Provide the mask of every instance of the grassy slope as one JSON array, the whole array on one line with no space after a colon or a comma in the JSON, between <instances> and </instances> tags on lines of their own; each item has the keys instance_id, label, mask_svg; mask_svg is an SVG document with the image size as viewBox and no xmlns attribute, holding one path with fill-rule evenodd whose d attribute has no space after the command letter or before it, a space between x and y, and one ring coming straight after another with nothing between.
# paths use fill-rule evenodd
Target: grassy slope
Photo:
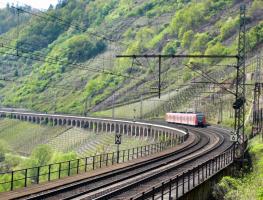
<instances>
[{"instance_id":1,"label":"grassy slope","mask_svg":"<svg viewBox=\"0 0 263 200\"><path fill-rule=\"evenodd\" d=\"M103 133L96 134L82 129L76 128L72 128L57 137L50 140L48 144L52 146L56 150L64 152L72 151L76 151L79 156L89 156L102 153L116 151L116 145L114 144L115 138L115 134ZM120 145L120 149L127 149L148 144L154 141L152 141L140 138L130 137L124 135L122 139L122 144Z\"/></svg>"},{"instance_id":2,"label":"grassy slope","mask_svg":"<svg viewBox=\"0 0 263 200\"><path fill-rule=\"evenodd\" d=\"M238 188L238 199L242 200L245 199L258 199L262 200L263 198L263 148L262 137L257 137L251 142L250 147L250 153L252 154L253 166L253 172L250 174L245 178L240 181L242 181L242 185Z\"/></svg>"},{"instance_id":3,"label":"grassy slope","mask_svg":"<svg viewBox=\"0 0 263 200\"><path fill-rule=\"evenodd\" d=\"M55 127L45 126L19 121L20 120L1 119L0 122L0 133L1 139L6 141L11 147L15 152L26 154L30 154L34 147L38 146L36 145L47 143L50 138L55 137L61 133L62 132L66 130L66 127Z\"/></svg>"},{"instance_id":4,"label":"grassy slope","mask_svg":"<svg viewBox=\"0 0 263 200\"><path fill-rule=\"evenodd\" d=\"M215 197L216 195L217 199L235 200L237 199L242 200L262 200L263 198L263 149L262 138L258 137L256 137L251 141L250 145L250 149L249 151L252 156L253 166L253 171L245 176L244 178L237 178L235 179L228 177L223 178L219 184L219 188L221 188L221 190L214 191L214 195Z\"/></svg>"},{"instance_id":5,"label":"grassy slope","mask_svg":"<svg viewBox=\"0 0 263 200\"><path fill-rule=\"evenodd\" d=\"M57 151L62 152L67 152L74 151L80 156L88 156L99 153L111 152L116 150L116 146L114 144L114 134L96 134L83 129L75 128L71 128L60 126L50 127L52 126L34 124L17 120L4 119L0 121L0 135L1 139L7 142L14 152L19 153L26 155L30 154L33 149L38 145L43 144L48 144ZM126 149L144 145L154 142L152 141L133 137L123 136L122 143L120 147L122 149Z\"/></svg>"}]
</instances>

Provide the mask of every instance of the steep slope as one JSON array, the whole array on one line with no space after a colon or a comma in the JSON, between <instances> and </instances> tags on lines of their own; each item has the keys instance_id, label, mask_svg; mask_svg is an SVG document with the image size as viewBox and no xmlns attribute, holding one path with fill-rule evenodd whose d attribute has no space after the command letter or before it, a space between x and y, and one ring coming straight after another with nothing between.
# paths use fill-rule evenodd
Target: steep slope
<instances>
[{"instance_id":1,"label":"steep slope","mask_svg":"<svg viewBox=\"0 0 263 200\"><path fill-rule=\"evenodd\" d=\"M64 0L54 9L50 8L47 12L25 11L21 9L21 15L31 16L29 23L20 23L18 36L16 27L1 36L1 41L5 44L1 51L1 64L0 69L5 79L12 79L16 82L1 81L1 101L3 105L8 106L25 107L33 110L76 113L81 114L90 111L96 112L110 107L114 103L121 104L152 96L157 86L157 60L145 59L116 59L115 54L132 54L161 53L172 54L176 53L209 54L236 54L239 16L239 8L242 3L246 3L248 12L248 46L250 51L256 51L262 43L263 22L262 1L207 0L201 1L159 0L124 0L94 1L86 0L70 1ZM181 85L189 83L195 78L201 80L199 75L183 65L188 63L202 65L202 71L213 72L215 77L225 71L224 67L220 68L214 65L219 63L223 65L233 62L224 60L190 59L181 60L167 59L162 62L162 84L163 92L173 91ZM194 88L190 84L188 91L189 95L185 97L184 103L191 102ZM171 107L177 110L178 101L173 101ZM227 80L232 73L222 75L223 80ZM5 39L7 35L13 37L12 42ZM176 95L181 95L182 91L171 98L177 99Z\"/></svg>"},{"instance_id":2,"label":"steep slope","mask_svg":"<svg viewBox=\"0 0 263 200\"><path fill-rule=\"evenodd\" d=\"M2 9L0 13L0 34L3 34L7 32L11 29L15 27L20 23L22 23L23 24L28 22L30 18L30 16L26 16L24 15L19 17L19 21L17 20L18 18L18 13L11 9L11 7L8 3L6 6L6 8ZM31 8L29 7L25 7L22 9L25 9L27 11L31 11Z\"/></svg>"}]
</instances>

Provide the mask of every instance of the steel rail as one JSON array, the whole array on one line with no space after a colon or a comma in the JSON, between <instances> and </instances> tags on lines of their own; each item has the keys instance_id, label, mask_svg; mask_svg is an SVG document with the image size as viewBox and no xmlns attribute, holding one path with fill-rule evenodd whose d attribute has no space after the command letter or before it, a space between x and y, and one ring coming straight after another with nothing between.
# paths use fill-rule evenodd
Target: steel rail
<instances>
[{"instance_id":1,"label":"steel rail","mask_svg":"<svg viewBox=\"0 0 263 200\"><path fill-rule=\"evenodd\" d=\"M72 195L72 190L78 189L82 187L89 187L88 192L92 192L98 189L117 183L126 179L133 176L144 173L148 171L153 170L168 163L168 162L172 162L175 158L170 157L177 157L177 159L180 159L188 153L189 154L194 151L193 148L200 149L205 145L208 141L203 145L200 144L201 137L199 135L194 141L194 142L189 145L174 152L164 155L165 156L155 158L148 160L135 164L129 166L124 168L115 170L98 176L89 178L81 181L77 181L73 183L62 185L50 190L41 192L41 194L32 194L29 196L21 196L22 199L43 199L43 198L47 199L52 196L56 195L55 199L59 198L60 199L68 199L73 198L75 194ZM66 193L70 193L68 197L64 197ZM164 164L164 158L167 162ZM87 190L87 188L85 188L85 193ZM141 171L137 170L141 168ZM63 194L60 197L59 194ZM96 184L97 181L97 186Z\"/></svg>"},{"instance_id":2,"label":"steel rail","mask_svg":"<svg viewBox=\"0 0 263 200\"><path fill-rule=\"evenodd\" d=\"M178 161L191 154L202 149L203 148L207 145L208 145L210 141L209 138L204 137L200 137L199 143L195 145L190 148L186 149L181 149L180 154L179 156L177 153L177 155L169 157L168 159L164 159L164 157L160 157L161 159L161 161L159 165L156 165L159 163L152 163L156 166L155 167L141 170L140 168L136 169L137 173L136 173L132 176L127 176L122 180L118 181L117 184L121 182L125 182L129 179L135 179L135 183L131 183L133 184L137 184L138 182L137 178L136 177L140 176L144 177L147 173L157 170L157 172L159 168L165 167L170 164L171 164L176 161ZM65 200L82 197L82 196L86 196L84 195L90 192L86 191L83 192L66 198L63 198L63 200ZM123 189L129 189L130 184L128 184L128 188L125 185L125 184L116 189L118 190L116 191L123 191ZM89 199L95 200L96 198L97 200L96 195L91 195ZM106 195L106 199L110 198L108 197L110 196ZM107 187L106 185L101 188L103 188ZM112 184L108 186L112 186L114 184ZM100 199L101 197L97 198ZM150 177L145 177L148 178Z\"/></svg>"},{"instance_id":3,"label":"steel rail","mask_svg":"<svg viewBox=\"0 0 263 200\"><path fill-rule=\"evenodd\" d=\"M180 164L176 170L177 171L172 171L161 174L159 174L151 180L151 179L147 182L142 183L138 183L136 184L140 185L139 190L138 187L130 188L126 188L125 192L118 195L118 191L113 197L108 198L107 196L107 199L124 199L128 196L133 198L133 197L137 195L141 189L141 193L145 191L150 188L152 189L152 187L170 179L188 171L190 167L190 169L200 164L200 160L199 162L198 160L202 159L202 164L210 159L206 159L203 162L203 158L206 157L213 152L217 150L225 144L225 137L224 137L220 135L221 141L211 149L212 150L207 151L202 155L198 156L192 160L188 160L190 161L185 163ZM227 146L223 147L223 152L225 149L225 147L229 148L228 144ZM96 198L99 199L104 199L106 198Z\"/></svg>"},{"instance_id":4,"label":"steel rail","mask_svg":"<svg viewBox=\"0 0 263 200\"><path fill-rule=\"evenodd\" d=\"M96 198L95 199L93 195L91 198L86 198L85 195L82 197L78 195L78 199L83 199L81 198L88 199L92 199L96 200L103 199L124 199L128 197L132 197L132 195L137 194L138 194L138 191L142 191L146 190L147 186L150 187L155 184L159 182L161 182L168 179L168 181L170 177L175 176L184 171L189 165L192 166L193 162L197 162L197 160L205 156L219 147L224 143L224 137L220 135L218 135L220 139L219 142L210 149L208 149L201 154L197 155L194 156L188 159L183 161L177 165L176 165L154 174L150 176L143 177L142 179L139 179L132 183L125 186L122 186L113 191L111 191L107 193ZM212 132L208 131L206 131L210 133Z\"/></svg>"},{"instance_id":5,"label":"steel rail","mask_svg":"<svg viewBox=\"0 0 263 200\"><path fill-rule=\"evenodd\" d=\"M60 195L58 195L52 196L52 192L43 196L43 193L41 196L37 196L26 199L40 199L38 198L44 199L42 198L49 199L70 199L80 197L88 193L90 193L97 190L101 188L104 188L110 185L118 183L118 182L126 180L135 176L142 175L147 172L152 171L164 166L168 165L173 162L178 161L183 158L192 154L197 151L199 151L206 146L210 142L208 136L203 135L200 139L203 141L198 143L198 149L197 147L193 148L187 152L186 149L181 149L186 151L184 151L180 153L176 152L177 160L175 157L171 158L171 157L166 158L166 159L162 157L158 158L160 162L157 166L157 160L153 161L153 165L156 167L151 168L147 167L149 168L143 170L137 167L134 170L138 173L130 174L130 175L126 173L122 179L115 180L114 182L111 182L107 184L103 184L99 187L96 186L99 186L95 184L94 179L92 183L92 179L90 183L91 184L95 186L93 189L87 190L79 190L75 191L69 190L70 188L69 187L65 187L56 191L53 191L53 194L54 195L54 193L59 193L64 192ZM91 199L95 199L97 197L92 195ZM117 179L115 174L110 175L116 178L114 179ZM177 167L173 167L169 170L173 170ZM89 185L87 181L84 185ZM145 167L146 163L143 163L144 168ZM193 160L191 159L188 161L190 162ZM157 175L153 176L157 178ZM164 170L163 173L166 171L168 170ZM65 195L68 194L69 196ZM145 177L148 178L150 177Z\"/></svg>"},{"instance_id":6,"label":"steel rail","mask_svg":"<svg viewBox=\"0 0 263 200\"><path fill-rule=\"evenodd\" d=\"M224 144L224 138L217 133L221 130L216 130L211 134L211 129L195 129L187 127L193 132L196 132L199 137L195 138L194 142L177 151L158 157L151 159L122 168L116 169L112 171L88 178L85 178L78 180L39 192L32 193L21 196L15 199L64 199L81 198L92 193L96 195L91 195L91 199L108 199L120 195L127 190L132 191L133 187L147 182L157 180L165 174L168 174L175 171L181 167L193 164L200 158L204 157L209 154L213 153L216 155L219 153L214 150ZM130 121L116 120L100 118L81 117L68 115L54 115L26 112L15 112L14 110L4 111L0 109L0 113L33 115L38 116L65 117L77 119L84 119L103 120L119 122L125 122L130 123ZM141 121L136 124L151 125L157 127L173 130L179 130L177 126L161 122L151 122ZM115 187L114 191L104 190L103 189L115 184L121 183L138 176L144 177L143 179L139 179L119 187ZM221 139L211 146L210 142L211 135L216 134ZM209 148L202 152L201 151L202 148L206 148L210 144ZM102 189L102 191L97 197L97 191ZM177 161L177 165L171 165ZM148 174L153 171L157 173ZM186 134L183 130L179 131ZM184 158L188 156L188 160ZM197 155L196 152L200 152ZM192 154L195 156L190 156ZM183 126L179 128L185 127Z\"/></svg>"}]
</instances>

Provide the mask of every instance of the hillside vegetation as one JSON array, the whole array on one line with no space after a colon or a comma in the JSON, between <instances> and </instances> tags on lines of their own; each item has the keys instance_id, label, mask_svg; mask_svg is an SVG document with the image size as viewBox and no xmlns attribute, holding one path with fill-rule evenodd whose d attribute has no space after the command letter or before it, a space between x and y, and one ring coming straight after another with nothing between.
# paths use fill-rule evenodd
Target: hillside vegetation
<instances>
[{"instance_id":1,"label":"hillside vegetation","mask_svg":"<svg viewBox=\"0 0 263 200\"><path fill-rule=\"evenodd\" d=\"M263 198L263 156L263 149L262 138L260 137L255 137L251 142L249 151L252 157L253 165L253 171L252 171L247 175L242 178L242 177L238 178L224 177L215 189L213 193L214 193L214 197L219 200L223 199L230 200L235 200L237 199L242 200L253 199L262 200Z\"/></svg>"},{"instance_id":2,"label":"hillside vegetation","mask_svg":"<svg viewBox=\"0 0 263 200\"><path fill-rule=\"evenodd\" d=\"M21 107L41 111L82 114L88 112L102 110L112 105L114 92L116 104L151 96L157 85L157 60L147 59L115 59L116 54L162 53L171 54L189 53L196 54L236 54L239 19L239 6L243 3L247 4L248 39L249 43L248 47L249 51L256 51L263 39L262 32L263 26L262 1L258 0L250 1L219 0L187 1L175 0L125 1L110 0L106 2L101 0L92 1L88 0L81 0L75 1L63 0L54 8L50 7L45 13L21 7L19 11L21 19L18 27L10 23L15 20L15 16L10 20L0 22L6 27L1 36L1 41L6 45L1 49L0 68L4 78L12 81L4 81L0 82L1 90L1 101L4 106L10 106ZM212 68L213 64L220 62L225 64L233 61L201 59L180 60L164 59L162 65L162 81L163 93L172 90L182 83L188 83L194 78L200 76L183 65L189 63L200 63L208 66L204 70L224 71L224 68ZM17 10L11 6L1 11L7 16L11 15ZM227 79L230 74L226 74L222 79ZM176 94L170 98L176 98Z\"/></svg>"}]
</instances>

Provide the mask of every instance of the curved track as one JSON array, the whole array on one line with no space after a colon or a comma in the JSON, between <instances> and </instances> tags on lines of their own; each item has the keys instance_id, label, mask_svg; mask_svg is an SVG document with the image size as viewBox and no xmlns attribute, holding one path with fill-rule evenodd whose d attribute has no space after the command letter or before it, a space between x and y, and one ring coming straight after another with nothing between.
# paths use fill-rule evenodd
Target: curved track
<instances>
[{"instance_id":1,"label":"curved track","mask_svg":"<svg viewBox=\"0 0 263 200\"><path fill-rule=\"evenodd\" d=\"M177 151L155 158L148 160L106 173L83 180L74 182L69 184L65 184L50 190L43 191L40 193L23 196L22 199L99 199L125 199L130 198L143 191L146 190L155 184L168 179L201 163L224 151L224 150L232 144L224 139L228 136L226 132L227 131L210 128L197 129L188 127L190 131L196 134L194 142Z\"/></svg>"},{"instance_id":2,"label":"curved track","mask_svg":"<svg viewBox=\"0 0 263 200\"><path fill-rule=\"evenodd\" d=\"M228 139L228 135L224 133L218 134L218 132L213 130L208 129L208 130L204 131L209 134L213 134L217 135L218 139L216 142L210 142L210 148L204 147L207 149L197 152L196 152L191 155L187 156L183 161L175 162L175 167L169 168L162 173L158 173L156 176L150 177L144 180L142 185L138 181L138 184L133 186L124 188L121 190L112 192L95 199L127 199L127 197L131 198L135 196L139 193L141 193L164 181L164 180L168 180L178 175L191 169L199 164L204 162L212 158L220 152L222 152L232 144L226 141L226 136ZM88 199L83 196L79 199Z\"/></svg>"}]
</instances>

